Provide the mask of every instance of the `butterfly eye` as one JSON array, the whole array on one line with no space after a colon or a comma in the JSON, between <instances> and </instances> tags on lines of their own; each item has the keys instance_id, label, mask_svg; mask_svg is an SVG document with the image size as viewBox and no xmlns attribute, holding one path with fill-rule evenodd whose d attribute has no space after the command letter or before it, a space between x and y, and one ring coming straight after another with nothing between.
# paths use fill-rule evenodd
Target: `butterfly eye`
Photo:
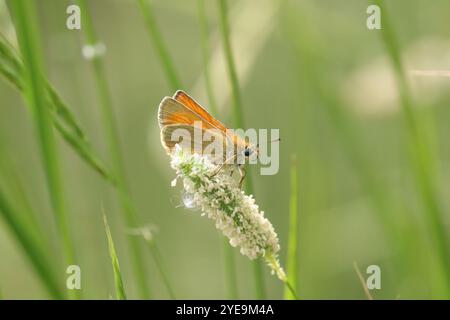
<instances>
[{"instance_id":1,"label":"butterfly eye","mask_svg":"<svg viewBox=\"0 0 450 320\"><path fill-rule=\"evenodd\" d=\"M244 153L244 156L249 157L251 155L252 151L251 149L247 148L246 147L243 153Z\"/></svg>"}]
</instances>

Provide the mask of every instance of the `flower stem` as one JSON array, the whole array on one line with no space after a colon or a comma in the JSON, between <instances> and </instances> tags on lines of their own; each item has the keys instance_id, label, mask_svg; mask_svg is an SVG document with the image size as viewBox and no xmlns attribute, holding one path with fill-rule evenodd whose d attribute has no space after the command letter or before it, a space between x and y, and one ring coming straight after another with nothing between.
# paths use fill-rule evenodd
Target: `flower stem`
<instances>
[{"instance_id":1,"label":"flower stem","mask_svg":"<svg viewBox=\"0 0 450 320\"><path fill-rule=\"evenodd\" d=\"M289 276L288 279L292 284L292 288L286 288L289 289L294 289L292 290L285 290L284 297L285 295L285 299L290 299L295 298L291 294L292 291L296 291L298 258L297 252L298 234L298 197L297 170L296 159L295 155L292 155L291 160L291 186L289 221L289 236L288 251L287 272Z\"/></svg>"},{"instance_id":2,"label":"flower stem","mask_svg":"<svg viewBox=\"0 0 450 320\"><path fill-rule=\"evenodd\" d=\"M268 252L264 257L266 262L268 265L277 276L286 286L293 298L293 299L297 300L299 299L295 289L294 288L289 281L287 276L285 272L281 266L275 254Z\"/></svg>"},{"instance_id":3,"label":"flower stem","mask_svg":"<svg viewBox=\"0 0 450 320\"><path fill-rule=\"evenodd\" d=\"M295 290L288 281L286 281L284 282L286 286L290 292L292 296L294 299L295 300L299 300L299 299Z\"/></svg>"}]
</instances>

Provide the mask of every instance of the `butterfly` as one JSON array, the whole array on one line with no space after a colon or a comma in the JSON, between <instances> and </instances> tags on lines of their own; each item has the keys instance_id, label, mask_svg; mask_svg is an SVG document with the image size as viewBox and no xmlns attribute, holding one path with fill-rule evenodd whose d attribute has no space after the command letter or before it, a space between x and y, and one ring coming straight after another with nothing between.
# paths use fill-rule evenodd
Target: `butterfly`
<instances>
[{"instance_id":1,"label":"butterfly","mask_svg":"<svg viewBox=\"0 0 450 320\"><path fill-rule=\"evenodd\" d=\"M179 90L171 97L164 97L159 106L158 115L161 137L161 143L169 155L172 152L176 145L180 145L180 140L183 140L182 148L192 153L197 153L201 155L209 155L218 165L211 176L213 176L226 166L231 166L231 176L234 172L234 168L237 168L240 174L239 186L241 187L247 172L243 166L246 159L254 155L258 156L259 150L257 145L253 145L249 141L234 133L209 113L198 103L184 91ZM225 150L228 152L214 152L218 150L211 148L212 144L223 146L222 151ZM200 136L203 137L207 136L211 139L195 139Z\"/></svg>"}]
</instances>

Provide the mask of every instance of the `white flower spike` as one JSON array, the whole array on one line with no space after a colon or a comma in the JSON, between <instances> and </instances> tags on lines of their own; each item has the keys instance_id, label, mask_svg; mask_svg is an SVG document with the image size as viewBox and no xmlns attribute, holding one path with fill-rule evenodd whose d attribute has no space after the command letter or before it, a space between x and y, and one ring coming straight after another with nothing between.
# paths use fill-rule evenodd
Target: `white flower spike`
<instances>
[{"instance_id":1,"label":"white flower spike","mask_svg":"<svg viewBox=\"0 0 450 320\"><path fill-rule=\"evenodd\" d=\"M229 239L229 243L234 247L239 247L241 253L252 260L262 256L271 269L272 273L276 273L279 279L286 282L286 276L278 260L277 254L280 249L278 237L270 221L264 217L264 212L259 210L252 195L246 195L237 185L227 172L223 171L211 176L216 167L207 157L184 152L177 144L171 155L171 166L177 172L177 177L182 183L184 190L183 199L189 199L189 208L199 208L203 214L215 222L216 227ZM173 181L172 186L177 185Z\"/></svg>"}]
</instances>

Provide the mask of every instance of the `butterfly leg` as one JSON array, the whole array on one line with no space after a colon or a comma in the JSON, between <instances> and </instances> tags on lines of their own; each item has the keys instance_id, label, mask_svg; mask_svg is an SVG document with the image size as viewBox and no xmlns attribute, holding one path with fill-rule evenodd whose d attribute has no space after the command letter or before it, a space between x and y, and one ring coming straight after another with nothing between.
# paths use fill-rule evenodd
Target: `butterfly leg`
<instances>
[{"instance_id":1,"label":"butterfly leg","mask_svg":"<svg viewBox=\"0 0 450 320\"><path fill-rule=\"evenodd\" d=\"M245 177L247 173L247 172L244 167L238 166L238 169L241 176L239 183L239 188L242 188L242 185Z\"/></svg>"},{"instance_id":2,"label":"butterfly leg","mask_svg":"<svg viewBox=\"0 0 450 320\"><path fill-rule=\"evenodd\" d=\"M213 177L219 173L225 165L229 164L229 162L235 158L236 158L236 155L234 155L224 161L224 163L220 165L217 169L214 170L210 177Z\"/></svg>"},{"instance_id":3,"label":"butterfly leg","mask_svg":"<svg viewBox=\"0 0 450 320\"><path fill-rule=\"evenodd\" d=\"M225 166L226 162L222 164L219 167L214 170L210 176L211 178L218 174L222 169Z\"/></svg>"}]
</instances>

